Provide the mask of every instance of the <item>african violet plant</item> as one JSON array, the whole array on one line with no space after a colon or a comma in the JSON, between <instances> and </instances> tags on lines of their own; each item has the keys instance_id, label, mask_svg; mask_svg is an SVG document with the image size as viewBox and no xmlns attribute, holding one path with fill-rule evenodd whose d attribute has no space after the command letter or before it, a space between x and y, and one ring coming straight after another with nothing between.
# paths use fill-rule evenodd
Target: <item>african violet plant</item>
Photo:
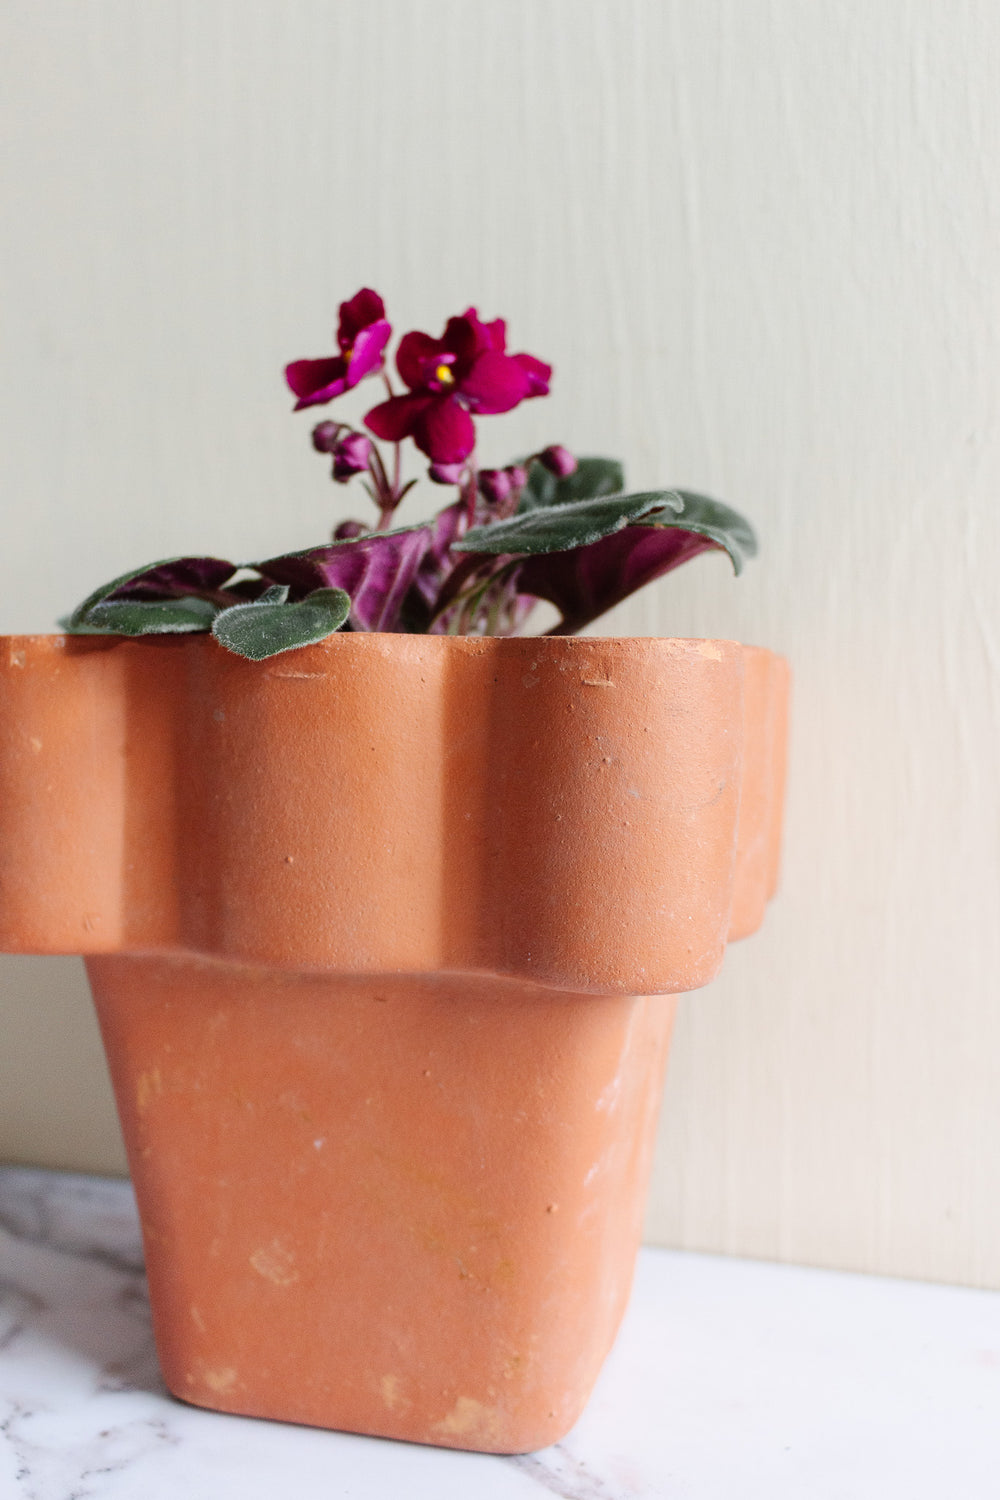
<instances>
[{"instance_id":1,"label":"african violet plant","mask_svg":"<svg viewBox=\"0 0 1000 1500\"><path fill-rule=\"evenodd\" d=\"M349 520L337 525L330 543L243 566L213 557L178 557L138 568L93 592L63 624L68 632L128 635L209 631L229 650L256 661L316 641L338 630L493 635L516 634L539 599L550 601L561 613L549 634L574 634L642 586L708 548L727 551L737 573L757 548L752 529L740 515L718 501L681 489L625 493L623 468L612 458L576 458L558 444L497 470L477 467L475 419L510 411L523 401L548 395L552 368L530 354L507 352L505 321L482 322L474 308L448 320L441 339L413 330L399 341L395 365L405 390L397 391L384 364L391 331L381 297L367 287L341 305L335 355L292 362L284 373L299 410L331 402L369 377L380 377L387 396L365 415L366 433L342 422L323 420L311 432L314 449L332 458L332 479L345 485L359 475L379 514L373 522ZM429 523L395 526L397 510L416 479L402 480L402 446L409 439L429 461L428 478L457 492Z\"/></svg>"}]
</instances>

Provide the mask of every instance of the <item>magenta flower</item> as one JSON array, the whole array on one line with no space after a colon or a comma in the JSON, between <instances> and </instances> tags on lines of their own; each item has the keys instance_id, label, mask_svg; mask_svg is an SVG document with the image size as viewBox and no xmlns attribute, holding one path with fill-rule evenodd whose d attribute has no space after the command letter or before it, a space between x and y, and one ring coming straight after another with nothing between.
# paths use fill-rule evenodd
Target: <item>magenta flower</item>
<instances>
[{"instance_id":1,"label":"magenta flower","mask_svg":"<svg viewBox=\"0 0 1000 1500\"><path fill-rule=\"evenodd\" d=\"M382 367L383 352L391 333L391 326L386 319L383 301L377 293L364 287L354 297L340 305L337 338L340 354L324 358L294 361L285 368L285 377L288 385L297 398L295 410L330 401Z\"/></svg>"},{"instance_id":2,"label":"magenta flower","mask_svg":"<svg viewBox=\"0 0 1000 1500\"><path fill-rule=\"evenodd\" d=\"M397 368L410 394L395 396L373 408L364 420L376 437L397 442L410 435L434 465L461 465L475 446L475 429L470 412L481 415L498 414L511 410L523 400L548 394L551 366L527 354L506 354L506 325L501 318L485 324L471 307L463 316L450 318L440 340L415 330L402 338L397 354Z\"/></svg>"},{"instance_id":3,"label":"magenta flower","mask_svg":"<svg viewBox=\"0 0 1000 1500\"><path fill-rule=\"evenodd\" d=\"M368 468L373 446L371 440L363 433L351 431L337 442L333 450L333 478L339 482L346 482L356 474L363 472Z\"/></svg>"},{"instance_id":4,"label":"magenta flower","mask_svg":"<svg viewBox=\"0 0 1000 1500\"><path fill-rule=\"evenodd\" d=\"M479 471L478 478L478 487L481 494L488 503L494 505L501 505L510 498L512 490L512 477L507 469L484 469Z\"/></svg>"},{"instance_id":5,"label":"magenta flower","mask_svg":"<svg viewBox=\"0 0 1000 1500\"><path fill-rule=\"evenodd\" d=\"M562 445L555 444L548 447L537 455L543 466L559 479L563 479L574 473L578 467L578 462L574 455Z\"/></svg>"}]
</instances>

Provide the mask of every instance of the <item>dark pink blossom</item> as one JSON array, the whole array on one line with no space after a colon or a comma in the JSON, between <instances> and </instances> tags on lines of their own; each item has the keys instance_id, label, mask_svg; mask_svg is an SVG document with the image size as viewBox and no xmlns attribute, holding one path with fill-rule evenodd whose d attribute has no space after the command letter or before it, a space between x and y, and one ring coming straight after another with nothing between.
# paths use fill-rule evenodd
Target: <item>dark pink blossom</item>
<instances>
[{"instance_id":1,"label":"dark pink blossom","mask_svg":"<svg viewBox=\"0 0 1000 1500\"><path fill-rule=\"evenodd\" d=\"M371 440L363 433L350 431L338 441L333 449L333 478L339 482L346 482L356 474L363 472L368 468L373 446Z\"/></svg>"},{"instance_id":2,"label":"dark pink blossom","mask_svg":"<svg viewBox=\"0 0 1000 1500\"><path fill-rule=\"evenodd\" d=\"M512 489L512 480L510 472L505 469L484 469L479 472L478 479L478 489L488 503L495 505L503 504L510 496Z\"/></svg>"},{"instance_id":3,"label":"dark pink blossom","mask_svg":"<svg viewBox=\"0 0 1000 1500\"><path fill-rule=\"evenodd\" d=\"M402 338L397 354L397 368L410 393L393 397L372 409L364 419L375 436L394 442L410 436L436 466L462 464L475 446L475 430L471 414L486 415L508 412L523 400L547 394L552 368L529 354L507 354L505 321L482 322L473 308L461 316L450 318L440 340L415 330Z\"/></svg>"},{"instance_id":4,"label":"dark pink blossom","mask_svg":"<svg viewBox=\"0 0 1000 1500\"><path fill-rule=\"evenodd\" d=\"M555 444L548 447L538 455L540 462L553 474L560 479L565 478L575 472L578 466L577 459L568 449L561 445Z\"/></svg>"},{"instance_id":5,"label":"dark pink blossom","mask_svg":"<svg viewBox=\"0 0 1000 1500\"><path fill-rule=\"evenodd\" d=\"M386 319L383 301L377 293L364 287L352 298L340 305L337 338L340 354L320 359L295 361L285 368L285 379L297 399L295 410L328 402L358 384L364 377L381 369L384 350L391 333L391 326Z\"/></svg>"},{"instance_id":6,"label":"dark pink blossom","mask_svg":"<svg viewBox=\"0 0 1000 1500\"><path fill-rule=\"evenodd\" d=\"M313 429L311 436L314 449L321 453L332 453L337 443L343 424L327 420L320 423Z\"/></svg>"},{"instance_id":7,"label":"dark pink blossom","mask_svg":"<svg viewBox=\"0 0 1000 1500\"><path fill-rule=\"evenodd\" d=\"M428 470L428 477L435 483L446 485L458 484L461 480L464 470L464 465L460 463L454 464L440 464L432 463Z\"/></svg>"}]
</instances>

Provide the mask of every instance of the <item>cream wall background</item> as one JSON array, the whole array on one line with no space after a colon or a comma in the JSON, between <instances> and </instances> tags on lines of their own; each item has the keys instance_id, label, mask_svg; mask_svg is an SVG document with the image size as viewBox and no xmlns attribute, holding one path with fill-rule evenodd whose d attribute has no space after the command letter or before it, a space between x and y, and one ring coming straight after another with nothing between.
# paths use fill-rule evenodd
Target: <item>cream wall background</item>
<instances>
[{"instance_id":1,"label":"cream wall background","mask_svg":"<svg viewBox=\"0 0 1000 1500\"><path fill-rule=\"evenodd\" d=\"M546 439L627 457L633 482L683 481L728 497L758 522L764 555L737 583L719 557L704 558L617 611L618 633L730 635L787 650L795 663L796 695L784 889L761 935L731 952L722 979L682 1003L648 1228L658 1242L1000 1287L1000 797L998 793L1000 389L1000 8L986 0L168 0L8 0L0 10L2 273L0 629L42 630L97 582L152 557L192 551L261 555L313 543L346 507L308 446L309 415L292 419L278 372L285 360L326 350L338 301L366 282L383 290L398 325L432 328L471 301L510 318L515 343L555 361L555 395L481 428L494 460ZM0 1156L112 1171L124 1166L101 1056L77 960L2 959Z\"/></svg>"}]
</instances>

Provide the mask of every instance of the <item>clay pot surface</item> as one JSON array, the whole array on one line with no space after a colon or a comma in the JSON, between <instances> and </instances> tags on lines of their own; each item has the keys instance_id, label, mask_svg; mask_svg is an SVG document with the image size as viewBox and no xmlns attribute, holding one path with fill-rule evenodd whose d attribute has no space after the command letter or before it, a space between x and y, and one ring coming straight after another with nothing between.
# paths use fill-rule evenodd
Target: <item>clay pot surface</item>
<instances>
[{"instance_id":1,"label":"clay pot surface","mask_svg":"<svg viewBox=\"0 0 1000 1500\"><path fill-rule=\"evenodd\" d=\"M0 642L0 949L86 955L141 1211L158 1347L169 1387L181 1398L218 1409L495 1452L523 1451L557 1440L578 1416L612 1340L627 1299L639 1237L674 995L710 981L729 939L755 930L776 881L786 732L788 667L772 653L726 641L462 638L344 634L256 665L227 654L209 638L7 637Z\"/></svg>"},{"instance_id":2,"label":"clay pot surface","mask_svg":"<svg viewBox=\"0 0 1000 1500\"><path fill-rule=\"evenodd\" d=\"M484 1451L524 1452L558 1440L578 1417L614 1337L628 1297L638 1243L674 1000L577 995L514 980L451 976L338 979L190 960L104 956L87 960L140 1202L157 1346L168 1387L184 1400L221 1410Z\"/></svg>"}]
</instances>

